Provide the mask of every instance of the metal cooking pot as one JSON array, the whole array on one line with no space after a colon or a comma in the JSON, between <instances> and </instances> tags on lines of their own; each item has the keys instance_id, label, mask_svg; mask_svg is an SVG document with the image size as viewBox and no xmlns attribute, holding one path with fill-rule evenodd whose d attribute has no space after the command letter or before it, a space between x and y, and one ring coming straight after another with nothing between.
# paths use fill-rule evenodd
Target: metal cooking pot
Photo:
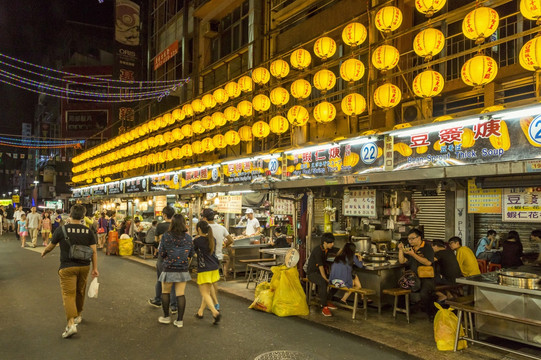
<instances>
[{"instance_id":1,"label":"metal cooking pot","mask_svg":"<svg viewBox=\"0 0 541 360\"><path fill-rule=\"evenodd\" d=\"M363 255L363 262L374 263L381 263L386 262L389 260L389 256L385 253L371 253Z\"/></svg>"},{"instance_id":2,"label":"metal cooking pot","mask_svg":"<svg viewBox=\"0 0 541 360\"><path fill-rule=\"evenodd\" d=\"M499 278L499 285L505 285L514 286L525 289L540 289L541 287L540 283L541 279L541 276L532 273L520 272L501 272L498 274Z\"/></svg>"},{"instance_id":3,"label":"metal cooking pot","mask_svg":"<svg viewBox=\"0 0 541 360\"><path fill-rule=\"evenodd\" d=\"M353 243L354 243L356 247L356 251L360 253L368 253L370 252L372 243L371 242L371 238L368 236L353 236L351 239Z\"/></svg>"}]
</instances>

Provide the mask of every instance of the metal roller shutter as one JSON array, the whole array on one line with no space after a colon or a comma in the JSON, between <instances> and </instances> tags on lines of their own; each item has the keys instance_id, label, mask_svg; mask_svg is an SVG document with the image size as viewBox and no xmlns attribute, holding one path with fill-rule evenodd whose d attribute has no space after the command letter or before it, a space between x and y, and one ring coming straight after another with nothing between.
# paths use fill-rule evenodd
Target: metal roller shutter
<instances>
[{"instance_id":1,"label":"metal roller shutter","mask_svg":"<svg viewBox=\"0 0 541 360\"><path fill-rule=\"evenodd\" d=\"M500 235L501 240L505 240L508 232L513 230L518 232L524 249L524 253L530 253L539 252L539 245L530 241L530 234L533 229L541 229L541 224L516 222L502 222L502 214L474 214L474 220L475 248L476 250L479 239L485 236L488 230L493 229Z\"/></svg>"},{"instance_id":2,"label":"metal roller shutter","mask_svg":"<svg viewBox=\"0 0 541 360\"><path fill-rule=\"evenodd\" d=\"M412 196L415 203L421 210L421 211L417 213L417 218L424 229L424 237L429 240L436 239L446 240L445 237L446 221L445 217L446 211L446 197L445 192L434 196L423 196L421 192L414 192Z\"/></svg>"}]
</instances>

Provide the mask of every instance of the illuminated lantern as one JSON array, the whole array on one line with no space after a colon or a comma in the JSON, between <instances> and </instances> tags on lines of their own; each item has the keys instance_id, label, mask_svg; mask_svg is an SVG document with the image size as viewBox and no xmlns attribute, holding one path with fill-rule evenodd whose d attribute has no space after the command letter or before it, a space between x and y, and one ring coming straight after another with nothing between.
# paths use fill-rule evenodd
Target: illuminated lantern
<instances>
[{"instance_id":1,"label":"illuminated lantern","mask_svg":"<svg viewBox=\"0 0 541 360\"><path fill-rule=\"evenodd\" d=\"M238 84L242 92L251 92L253 89L253 85L252 78L248 76L244 76L239 79Z\"/></svg>"},{"instance_id":2,"label":"illuminated lantern","mask_svg":"<svg viewBox=\"0 0 541 360\"><path fill-rule=\"evenodd\" d=\"M215 90L212 95L218 104L223 104L229 100L229 97L227 93L224 89L220 88L216 90Z\"/></svg>"},{"instance_id":3,"label":"illuminated lantern","mask_svg":"<svg viewBox=\"0 0 541 360\"><path fill-rule=\"evenodd\" d=\"M506 109L504 105L493 105L495 106L490 106L485 108L480 112L481 114L485 113L494 112Z\"/></svg>"},{"instance_id":4,"label":"illuminated lantern","mask_svg":"<svg viewBox=\"0 0 541 360\"><path fill-rule=\"evenodd\" d=\"M270 125L263 121L259 121L255 123L254 123L252 127L252 134L257 138L264 138L268 136L270 132Z\"/></svg>"},{"instance_id":5,"label":"illuminated lantern","mask_svg":"<svg viewBox=\"0 0 541 360\"><path fill-rule=\"evenodd\" d=\"M225 117L224 113L220 112L216 112L212 114L212 120L215 125L215 126L220 127L224 126L227 122L227 120Z\"/></svg>"},{"instance_id":6,"label":"illuminated lantern","mask_svg":"<svg viewBox=\"0 0 541 360\"><path fill-rule=\"evenodd\" d=\"M225 139L224 135L218 134L212 138L212 142L215 148L220 149L226 148L227 144L225 141Z\"/></svg>"},{"instance_id":7,"label":"illuminated lantern","mask_svg":"<svg viewBox=\"0 0 541 360\"><path fill-rule=\"evenodd\" d=\"M288 103L289 101L289 94L287 90L281 87L278 87L273 89L270 93L270 100L274 105L278 106L282 106Z\"/></svg>"},{"instance_id":8,"label":"illuminated lantern","mask_svg":"<svg viewBox=\"0 0 541 360\"><path fill-rule=\"evenodd\" d=\"M281 134L287 131L289 127L289 123L287 119L285 117L281 116L274 116L270 121L269 126L271 131L276 134Z\"/></svg>"},{"instance_id":9,"label":"illuminated lantern","mask_svg":"<svg viewBox=\"0 0 541 360\"><path fill-rule=\"evenodd\" d=\"M186 144L181 147L181 152L183 157L191 157L193 154L192 146L190 144Z\"/></svg>"},{"instance_id":10,"label":"illuminated lantern","mask_svg":"<svg viewBox=\"0 0 541 360\"><path fill-rule=\"evenodd\" d=\"M255 83L261 86L262 85L266 84L270 79L270 73L266 68L262 67L258 67L252 71L252 78Z\"/></svg>"},{"instance_id":11,"label":"illuminated lantern","mask_svg":"<svg viewBox=\"0 0 541 360\"><path fill-rule=\"evenodd\" d=\"M472 86L482 86L487 84L494 80L496 76L498 71L498 67L496 61L490 57L482 55L477 55L467 61L463 66L461 70L461 77L465 84Z\"/></svg>"},{"instance_id":12,"label":"illuminated lantern","mask_svg":"<svg viewBox=\"0 0 541 360\"><path fill-rule=\"evenodd\" d=\"M181 131L185 138L186 137L191 137L193 135L193 131L191 125L187 124L186 124L181 127Z\"/></svg>"},{"instance_id":13,"label":"illuminated lantern","mask_svg":"<svg viewBox=\"0 0 541 360\"><path fill-rule=\"evenodd\" d=\"M499 24L499 15L495 10L487 7L479 7L467 14L462 23L462 33L468 38L476 41L476 44L480 44L484 42L484 38L488 37L494 33L497 29Z\"/></svg>"},{"instance_id":14,"label":"illuminated lantern","mask_svg":"<svg viewBox=\"0 0 541 360\"><path fill-rule=\"evenodd\" d=\"M374 20L376 28L381 32L388 33L395 30L399 28L402 22L402 14L401 10L393 6L387 6L382 8L377 12Z\"/></svg>"},{"instance_id":15,"label":"illuminated lantern","mask_svg":"<svg viewBox=\"0 0 541 360\"><path fill-rule=\"evenodd\" d=\"M205 112L206 107L202 100L200 99L196 99L191 102L191 104L192 108L195 113L202 113L204 110Z\"/></svg>"},{"instance_id":16,"label":"illuminated lantern","mask_svg":"<svg viewBox=\"0 0 541 360\"><path fill-rule=\"evenodd\" d=\"M401 99L401 90L396 86L390 83L386 83L377 88L374 93L374 101L377 106L382 108L386 110L398 105Z\"/></svg>"},{"instance_id":17,"label":"illuminated lantern","mask_svg":"<svg viewBox=\"0 0 541 360\"><path fill-rule=\"evenodd\" d=\"M291 95L296 98L299 99L304 99L310 96L311 92L311 84L307 81L303 79L301 79L294 81L291 85Z\"/></svg>"},{"instance_id":18,"label":"illuminated lantern","mask_svg":"<svg viewBox=\"0 0 541 360\"><path fill-rule=\"evenodd\" d=\"M233 99L241 95L241 89L238 83L234 81L232 81L225 85L225 90L230 99Z\"/></svg>"},{"instance_id":19,"label":"illuminated lantern","mask_svg":"<svg viewBox=\"0 0 541 360\"><path fill-rule=\"evenodd\" d=\"M289 65L285 60L280 59L272 62L270 66L270 73L276 78L281 79L287 76L288 75L290 70Z\"/></svg>"},{"instance_id":20,"label":"illuminated lantern","mask_svg":"<svg viewBox=\"0 0 541 360\"><path fill-rule=\"evenodd\" d=\"M132 137L132 140L134 140L138 138L139 136L138 131L136 129L132 129L130 132L130 136Z\"/></svg>"},{"instance_id":21,"label":"illuminated lantern","mask_svg":"<svg viewBox=\"0 0 541 360\"><path fill-rule=\"evenodd\" d=\"M313 111L314 117L315 118L317 122L324 123L330 122L334 120L336 116L336 109L334 105L328 102L324 101L316 105L316 106Z\"/></svg>"},{"instance_id":22,"label":"illuminated lantern","mask_svg":"<svg viewBox=\"0 0 541 360\"><path fill-rule=\"evenodd\" d=\"M171 144L174 140L173 136L171 132L166 132L165 134L164 132L163 138L164 136L164 141L169 144L170 142Z\"/></svg>"},{"instance_id":23,"label":"illuminated lantern","mask_svg":"<svg viewBox=\"0 0 541 360\"><path fill-rule=\"evenodd\" d=\"M194 133L197 134L201 134L205 132L205 129L201 121L197 120L193 122L191 126Z\"/></svg>"},{"instance_id":24,"label":"illuminated lantern","mask_svg":"<svg viewBox=\"0 0 541 360\"><path fill-rule=\"evenodd\" d=\"M453 116L447 115L443 115L445 116L441 116L434 119L433 122L440 122L449 120L453 119Z\"/></svg>"},{"instance_id":25,"label":"illuminated lantern","mask_svg":"<svg viewBox=\"0 0 541 360\"><path fill-rule=\"evenodd\" d=\"M444 80L443 76L439 73L435 71L431 70L427 70L420 73L414 78L412 85L412 89L415 94L416 95L423 98L430 98L436 96L442 92L444 85Z\"/></svg>"},{"instance_id":26,"label":"illuminated lantern","mask_svg":"<svg viewBox=\"0 0 541 360\"><path fill-rule=\"evenodd\" d=\"M175 159L177 160L182 158L182 153L181 148L177 147L176 147L171 150L173 159Z\"/></svg>"},{"instance_id":27,"label":"illuminated lantern","mask_svg":"<svg viewBox=\"0 0 541 360\"><path fill-rule=\"evenodd\" d=\"M164 135L160 134L156 136L155 139L157 146L161 146L165 145L165 141L163 136Z\"/></svg>"},{"instance_id":28,"label":"illuminated lantern","mask_svg":"<svg viewBox=\"0 0 541 360\"><path fill-rule=\"evenodd\" d=\"M241 140L238 132L233 130L229 130L231 131L226 132L225 137L225 141L227 145L232 146L237 145L240 141Z\"/></svg>"},{"instance_id":29,"label":"illuminated lantern","mask_svg":"<svg viewBox=\"0 0 541 360\"><path fill-rule=\"evenodd\" d=\"M203 152L211 152L215 150L215 147L213 143L213 139L209 137L205 138L204 138L201 143L202 144Z\"/></svg>"},{"instance_id":30,"label":"illuminated lantern","mask_svg":"<svg viewBox=\"0 0 541 360\"><path fill-rule=\"evenodd\" d=\"M446 2L446 0L415 0L415 4L417 11L426 15L426 17L430 17L434 15L433 14L437 12L443 8Z\"/></svg>"},{"instance_id":31,"label":"illuminated lantern","mask_svg":"<svg viewBox=\"0 0 541 360\"><path fill-rule=\"evenodd\" d=\"M170 150L165 150L163 153L163 155L165 159L165 161L171 161L173 160L172 151Z\"/></svg>"},{"instance_id":32,"label":"illuminated lantern","mask_svg":"<svg viewBox=\"0 0 541 360\"><path fill-rule=\"evenodd\" d=\"M306 108L302 106L297 105L292 107L288 110L287 117L290 123L294 126L305 126L309 119L309 114Z\"/></svg>"},{"instance_id":33,"label":"illuminated lantern","mask_svg":"<svg viewBox=\"0 0 541 360\"><path fill-rule=\"evenodd\" d=\"M252 101L253 107L255 110L260 112L267 111L270 107L271 102L270 101L269 97L263 94L259 94L254 97Z\"/></svg>"},{"instance_id":34,"label":"illuminated lantern","mask_svg":"<svg viewBox=\"0 0 541 360\"><path fill-rule=\"evenodd\" d=\"M175 109L172 114L174 120L178 122L184 120L185 116L184 112L180 109Z\"/></svg>"},{"instance_id":35,"label":"illuminated lantern","mask_svg":"<svg viewBox=\"0 0 541 360\"><path fill-rule=\"evenodd\" d=\"M237 106L237 108L241 116L246 117L252 116L253 112L252 107L253 109L252 104L250 101L244 100L245 101L241 101Z\"/></svg>"},{"instance_id":36,"label":"illuminated lantern","mask_svg":"<svg viewBox=\"0 0 541 360\"><path fill-rule=\"evenodd\" d=\"M191 117L195 114L194 113L192 106L189 104L185 104L182 108L182 110L184 113L186 117Z\"/></svg>"},{"instance_id":37,"label":"illuminated lantern","mask_svg":"<svg viewBox=\"0 0 541 360\"><path fill-rule=\"evenodd\" d=\"M199 154L203 153L204 150L203 149L202 142L200 141L194 141L191 146L192 146L192 150L194 154Z\"/></svg>"},{"instance_id":38,"label":"illuminated lantern","mask_svg":"<svg viewBox=\"0 0 541 360\"><path fill-rule=\"evenodd\" d=\"M324 61L331 57L335 54L336 50L336 42L332 38L328 37L322 37L317 40L314 44L314 54L320 58Z\"/></svg>"},{"instance_id":39,"label":"illuminated lantern","mask_svg":"<svg viewBox=\"0 0 541 360\"><path fill-rule=\"evenodd\" d=\"M519 58L520 65L526 70L535 71L541 70L541 44L539 37L535 37L524 44L520 51Z\"/></svg>"},{"instance_id":40,"label":"illuminated lantern","mask_svg":"<svg viewBox=\"0 0 541 360\"><path fill-rule=\"evenodd\" d=\"M342 38L345 44L354 47L362 44L365 40L367 36L367 30L365 26L360 23L354 22L349 24L343 29L342 34Z\"/></svg>"},{"instance_id":41,"label":"illuminated lantern","mask_svg":"<svg viewBox=\"0 0 541 360\"><path fill-rule=\"evenodd\" d=\"M163 163L166 162L166 152L164 151L162 152L157 154L158 156L158 161L159 163Z\"/></svg>"},{"instance_id":42,"label":"illuminated lantern","mask_svg":"<svg viewBox=\"0 0 541 360\"><path fill-rule=\"evenodd\" d=\"M168 125L170 125L174 124L175 120L172 115L172 113L168 113L163 116L163 117L165 121L166 121Z\"/></svg>"},{"instance_id":43,"label":"illuminated lantern","mask_svg":"<svg viewBox=\"0 0 541 360\"><path fill-rule=\"evenodd\" d=\"M214 108L216 105L216 100L212 94L207 94L203 96L202 101L205 107L208 109Z\"/></svg>"},{"instance_id":44,"label":"illuminated lantern","mask_svg":"<svg viewBox=\"0 0 541 360\"><path fill-rule=\"evenodd\" d=\"M240 113L239 111L236 107L232 106L229 107L224 110L224 115L227 121L232 122L238 121L240 117Z\"/></svg>"},{"instance_id":45,"label":"illuminated lantern","mask_svg":"<svg viewBox=\"0 0 541 360\"><path fill-rule=\"evenodd\" d=\"M342 99L341 106L342 110L346 115L350 116L354 116L359 115L365 111L366 107L366 102L365 98L361 95L356 93L353 93L346 96Z\"/></svg>"},{"instance_id":46,"label":"illuminated lantern","mask_svg":"<svg viewBox=\"0 0 541 360\"><path fill-rule=\"evenodd\" d=\"M385 72L393 68L397 65L399 61L400 55L397 49L390 45L382 45L375 49L372 55L372 62L374 66L380 71Z\"/></svg>"},{"instance_id":47,"label":"illuminated lantern","mask_svg":"<svg viewBox=\"0 0 541 360\"><path fill-rule=\"evenodd\" d=\"M297 69L302 70L306 68L310 65L311 61L311 57L310 53L306 50L302 49L298 49L293 52L290 57L290 62L292 66L293 67Z\"/></svg>"},{"instance_id":48,"label":"illuminated lantern","mask_svg":"<svg viewBox=\"0 0 541 360\"><path fill-rule=\"evenodd\" d=\"M213 121L211 116L206 116L201 119L201 122L203 126L206 130L211 130L215 128L215 125Z\"/></svg>"},{"instance_id":49,"label":"illuminated lantern","mask_svg":"<svg viewBox=\"0 0 541 360\"><path fill-rule=\"evenodd\" d=\"M360 60L356 59L348 59L341 64L340 71L340 75L342 79L348 82L354 82L360 80L364 76L365 70L364 64Z\"/></svg>"},{"instance_id":50,"label":"illuminated lantern","mask_svg":"<svg viewBox=\"0 0 541 360\"><path fill-rule=\"evenodd\" d=\"M145 135L146 133L143 128L144 127L140 126L137 128L138 134L139 138L140 137Z\"/></svg>"},{"instance_id":51,"label":"illuminated lantern","mask_svg":"<svg viewBox=\"0 0 541 360\"><path fill-rule=\"evenodd\" d=\"M252 141L252 128L249 126L244 126L240 128L238 133L239 133L240 140L243 141L247 142L248 141Z\"/></svg>"},{"instance_id":52,"label":"illuminated lantern","mask_svg":"<svg viewBox=\"0 0 541 360\"><path fill-rule=\"evenodd\" d=\"M315 87L319 90L323 92L327 92L326 91L331 89L335 86L336 82L336 77L334 73L332 71L324 69L319 71L314 75L313 82Z\"/></svg>"},{"instance_id":53,"label":"illuminated lantern","mask_svg":"<svg viewBox=\"0 0 541 360\"><path fill-rule=\"evenodd\" d=\"M530 20L536 20L538 26L540 24L541 16L541 0L521 0L520 3L520 11L524 17Z\"/></svg>"},{"instance_id":54,"label":"illuminated lantern","mask_svg":"<svg viewBox=\"0 0 541 360\"><path fill-rule=\"evenodd\" d=\"M172 135L175 141L178 141L183 139L184 137L180 128L174 128L176 129L172 130Z\"/></svg>"},{"instance_id":55,"label":"illuminated lantern","mask_svg":"<svg viewBox=\"0 0 541 360\"><path fill-rule=\"evenodd\" d=\"M151 137L147 140L149 147L149 148L153 148L157 146L156 145L155 137Z\"/></svg>"},{"instance_id":56,"label":"illuminated lantern","mask_svg":"<svg viewBox=\"0 0 541 360\"><path fill-rule=\"evenodd\" d=\"M159 120L159 124L160 128L163 128L167 126L168 124L166 120L165 121L164 117L161 117L156 120Z\"/></svg>"},{"instance_id":57,"label":"illuminated lantern","mask_svg":"<svg viewBox=\"0 0 541 360\"><path fill-rule=\"evenodd\" d=\"M413 44L413 48L415 52L418 56L423 57L426 61L430 61L432 57L438 54L442 51L445 44L445 38L442 32L437 29L432 28L428 28L420 32L415 36Z\"/></svg>"}]
</instances>

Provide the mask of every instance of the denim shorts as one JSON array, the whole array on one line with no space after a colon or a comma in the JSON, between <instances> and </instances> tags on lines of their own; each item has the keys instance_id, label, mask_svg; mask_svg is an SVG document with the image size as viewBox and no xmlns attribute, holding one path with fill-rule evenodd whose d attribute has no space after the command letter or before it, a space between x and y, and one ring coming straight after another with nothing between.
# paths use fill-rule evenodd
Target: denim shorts
<instances>
[{"instance_id":1,"label":"denim shorts","mask_svg":"<svg viewBox=\"0 0 541 360\"><path fill-rule=\"evenodd\" d=\"M186 282L191 280L191 276L190 276L189 272L162 272L159 277L159 281L164 282L174 283L181 282Z\"/></svg>"}]
</instances>

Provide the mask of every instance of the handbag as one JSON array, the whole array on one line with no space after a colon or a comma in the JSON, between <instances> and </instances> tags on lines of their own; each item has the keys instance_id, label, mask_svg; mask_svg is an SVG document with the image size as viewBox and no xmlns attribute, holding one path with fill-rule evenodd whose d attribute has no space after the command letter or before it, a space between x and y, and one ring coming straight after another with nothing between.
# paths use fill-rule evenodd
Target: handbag
<instances>
[{"instance_id":1,"label":"handbag","mask_svg":"<svg viewBox=\"0 0 541 360\"><path fill-rule=\"evenodd\" d=\"M421 282L419 278L413 271L409 270L407 270L400 278L398 282L398 285L402 288L411 290L412 292L416 292L420 290L421 286Z\"/></svg>"},{"instance_id":2,"label":"handbag","mask_svg":"<svg viewBox=\"0 0 541 360\"><path fill-rule=\"evenodd\" d=\"M417 274L419 278L434 278L435 274L434 275L434 270L433 266L429 266L419 265L417 269Z\"/></svg>"},{"instance_id":3,"label":"handbag","mask_svg":"<svg viewBox=\"0 0 541 360\"><path fill-rule=\"evenodd\" d=\"M101 227L99 228L98 228L97 232L98 234L102 234L105 233L105 228Z\"/></svg>"},{"instance_id":4,"label":"handbag","mask_svg":"<svg viewBox=\"0 0 541 360\"><path fill-rule=\"evenodd\" d=\"M73 260L90 261L92 260L93 253L93 249L88 246L84 245L80 245L78 244L72 245L66 231L65 226L62 226L62 230L65 238L70 247L69 254L69 258Z\"/></svg>"}]
</instances>

